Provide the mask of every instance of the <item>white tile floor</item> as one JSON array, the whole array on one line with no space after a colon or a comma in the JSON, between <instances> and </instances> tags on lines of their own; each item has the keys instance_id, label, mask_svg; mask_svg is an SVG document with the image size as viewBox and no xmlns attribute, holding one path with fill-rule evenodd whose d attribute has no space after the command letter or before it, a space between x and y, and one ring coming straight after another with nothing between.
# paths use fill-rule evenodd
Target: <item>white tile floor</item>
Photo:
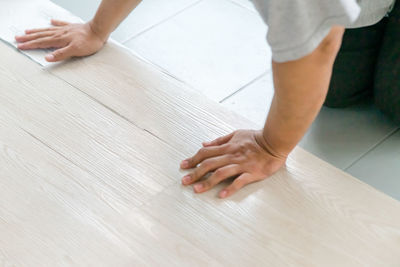
<instances>
[{"instance_id":1,"label":"white tile floor","mask_svg":"<svg viewBox=\"0 0 400 267\"><path fill-rule=\"evenodd\" d=\"M273 89L270 66L270 52L265 40L266 27L248 0L144 0L111 36L173 75L214 100L261 125L262 125L273 94ZM300 144L304 148L336 166L343 169L380 190L400 200L400 135L399 128L388 120L371 105L362 105L353 108L336 110L324 108ZM87 20L92 17L100 0L81 1L75 0L52 0L56 3Z\"/></svg>"}]
</instances>

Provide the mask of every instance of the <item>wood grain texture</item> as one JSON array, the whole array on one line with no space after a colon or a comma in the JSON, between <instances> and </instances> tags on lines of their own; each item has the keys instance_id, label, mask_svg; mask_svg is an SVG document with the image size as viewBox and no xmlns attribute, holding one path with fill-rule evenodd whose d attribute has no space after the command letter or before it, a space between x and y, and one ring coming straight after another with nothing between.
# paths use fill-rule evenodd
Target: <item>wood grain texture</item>
<instances>
[{"instance_id":1,"label":"wood grain texture","mask_svg":"<svg viewBox=\"0 0 400 267\"><path fill-rule=\"evenodd\" d=\"M189 265L209 262L214 263L206 254L164 227L137 208L131 207L123 212L115 208L116 199L110 198L112 188L104 186L99 188L97 179L47 147L13 123L0 117L1 130L0 135L0 176L0 192L1 196L0 207L0 266L52 266L135 266L173 264L178 255L181 261Z\"/></svg>"},{"instance_id":2,"label":"wood grain texture","mask_svg":"<svg viewBox=\"0 0 400 267\"><path fill-rule=\"evenodd\" d=\"M183 155L143 129L137 127L69 85L46 72L38 69L35 63L28 61L23 57L16 57L17 53L9 49L7 53L2 53L2 58L10 62L9 66L0 66L0 78L3 85L0 89L0 100L2 104L1 114L6 115L33 136L77 165L98 177L100 181L114 189L116 198L124 202L129 206L141 204L144 200L157 193L165 187L176 182L176 176L180 176L177 166ZM24 72L19 71L17 66L21 66L24 61ZM154 153L154 147L160 148L159 153ZM136 153L139 148L144 153ZM171 159L165 162L165 158Z\"/></svg>"},{"instance_id":3,"label":"wood grain texture","mask_svg":"<svg viewBox=\"0 0 400 267\"><path fill-rule=\"evenodd\" d=\"M179 181L182 174L178 169L179 160L197 150L201 141L208 140L237 128L250 128L254 125L205 98L193 90L114 44L107 45L104 50L91 57L70 61L45 71L7 46L0 44L0 106L0 266L247 266L400 266L400 203L298 148L291 154L286 167L269 179L246 187L228 200L220 200L215 196L222 185L204 194L195 195L190 188L181 186Z\"/></svg>"}]
</instances>

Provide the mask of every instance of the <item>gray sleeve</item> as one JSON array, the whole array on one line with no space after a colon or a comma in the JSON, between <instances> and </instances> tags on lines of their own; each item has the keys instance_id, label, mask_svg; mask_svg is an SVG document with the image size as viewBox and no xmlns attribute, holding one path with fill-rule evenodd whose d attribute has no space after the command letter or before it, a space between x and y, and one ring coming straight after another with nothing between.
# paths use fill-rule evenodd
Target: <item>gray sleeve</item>
<instances>
[{"instance_id":1,"label":"gray sleeve","mask_svg":"<svg viewBox=\"0 0 400 267\"><path fill-rule=\"evenodd\" d=\"M357 18L360 12L360 8L356 0L253 0L254 4L267 25L268 29L267 39L272 50L273 60L277 62L284 62L298 59L305 56L315 50L320 43L328 34L332 26L337 25L347 26L352 24Z\"/></svg>"}]
</instances>

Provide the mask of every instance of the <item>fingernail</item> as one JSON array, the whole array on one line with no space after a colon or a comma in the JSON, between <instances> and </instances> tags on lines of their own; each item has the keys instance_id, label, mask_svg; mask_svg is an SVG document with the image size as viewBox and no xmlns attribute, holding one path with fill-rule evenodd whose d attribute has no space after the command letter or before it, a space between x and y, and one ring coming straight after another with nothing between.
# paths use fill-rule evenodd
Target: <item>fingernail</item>
<instances>
[{"instance_id":1,"label":"fingernail","mask_svg":"<svg viewBox=\"0 0 400 267\"><path fill-rule=\"evenodd\" d=\"M181 167L184 168L188 168L189 167L189 163L188 160L183 160L181 163Z\"/></svg>"},{"instance_id":2,"label":"fingernail","mask_svg":"<svg viewBox=\"0 0 400 267\"><path fill-rule=\"evenodd\" d=\"M18 50L19 49L23 48L23 45L19 44L17 46Z\"/></svg>"},{"instance_id":3,"label":"fingernail","mask_svg":"<svg viewBox=\"0 0 400 267\"><path fill-rule=\"evenodd\" d=\"M223 198L225 198L227 196L228 192L227 190L222 190L220 193L220 197Z\"/></svg>"},{"instance_id":4,"label":"fingernail","mask_svg":"<svg viewBox=\"0 0 400 267\"><path fill-rule=\"evenodd\" d=\"M54 55L53 54L49 54L45 56L45 59L48 61L53 61L54 59Z\"/></svg>"},{"instance_id":5,"label":"fingernail","mask_svg":"<svg viewBox=\"0 0 400 267\"><path fill-rule=\"evenodd\" d=\"M190 183L191 179L191 176L189 175L187 175L183 177L182 180L183 184L186 184Z\"/></svg>"},{"instance_id":6,"label":"fingernail","mask_svg":"<svg viewBox=\"0 0 400 267\"><path fill-rule=\"evenodd\" d=\"M199 183L201 184L198 184L194 185L194 188L195 192L200 192L203 188L203 184Z\"/></svg>"}]
</instances>

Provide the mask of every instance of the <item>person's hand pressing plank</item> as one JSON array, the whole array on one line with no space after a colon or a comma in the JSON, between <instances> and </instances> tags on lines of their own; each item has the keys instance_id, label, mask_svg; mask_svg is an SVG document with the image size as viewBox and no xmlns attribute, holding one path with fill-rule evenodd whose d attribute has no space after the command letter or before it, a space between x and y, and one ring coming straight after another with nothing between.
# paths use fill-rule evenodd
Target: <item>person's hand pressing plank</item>
<instances>
[{"instance_id":1,"label":"person's hand pressing plank","mask_svg":"<svg viewBox=\"0 0 400 267\"><path fill-rule=\"evenodd\" d=\"M85 24L72 24L65 22L56 20L52 20L51 23L54 27L38 29L29 29L25 31L25 35L21 36L16 36L15 38L18 43L18 49L25 50L55 48L56 50L46 56L45 59L49 62L54 62L64 60L76 56L85 56L93 54L102 48L107 38L96 33L93 29L90 22Z\"/></svg>"},{"instance_id":2,"label":"person's hand pressing plank","mask_svg":"<svg viewBox=\"0 0 400 267\"><path fill-rule=\"evenodd\" d=\"M25 35L14 37L18 43L18 48L22 50L55 48L56 50L50 54L46 55L45 59L50 62L54 62L64 60L73 57L78 57L92 55L101 49L104 45L111 33L121 22L142 0L103 0L98 9L94 18L90 21L84 24L78 23L73 24L57 20L51 20L52 27L37 29L30 29L25 31Z\"/></svg>"},{"instance_id":3,"label":"person's hand pressing plank","mask_svg":"<svg viewBox=\"0 0 400 267\"><path fill-rule=\"evenodd\" d=\"M287 157L303 136L318 113L326 96L334 61L341 44L344 27L332 27L329 33L313 52L299 59L286 62L272 62L275 92L267 119L263 130L258 131L252 130L239 130L208 143L204 143L202 148L192 157L182 161L181 168L186 169L195 168L191 173L182 178L182 184L187 185L194 184L194 192L199 193L205 192L227 178L236 177L231 184L220 192L219 197L224 198L230 196L244 186L250 183L262 180L272 175L284 165ZM201 181L209 172L213 172L209 177Z\"/></svg>"},{"instance_id":4,"label":"person's hand pressing plank","mask_svg":"<svg viewBox=\"0 0 400 267\"><path fill-rule=\"evenodd\" d=\"M287 156L271 150L263 136L262 131L248 130L238 130L226 136L222 137L210 142L203 143L203 147L192 157L182 162L181 167L185 169L197 167L193 172L182 179L183 185L189 185L195 183L194 187L195 193L201 193L207 191L219 183L226 179L237 176L231 184L219 194L222 199L231 195L247 184L265 179L281 168L285 163ZM200 179L210 172L215 171L207 180L199 182Z\"/></svg>"}]
</instances>

